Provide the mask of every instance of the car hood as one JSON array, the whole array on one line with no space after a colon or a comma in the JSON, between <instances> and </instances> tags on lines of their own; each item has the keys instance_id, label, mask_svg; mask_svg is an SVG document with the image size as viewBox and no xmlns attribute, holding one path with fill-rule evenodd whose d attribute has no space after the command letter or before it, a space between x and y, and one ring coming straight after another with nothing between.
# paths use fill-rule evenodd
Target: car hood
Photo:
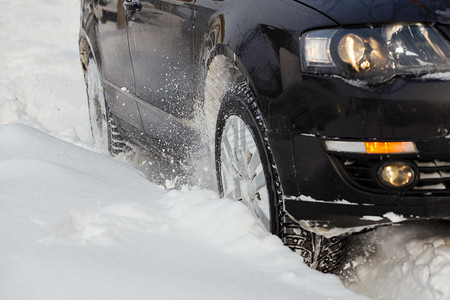
<instances>
[{"instance_id":1,"label":"car hood","mask_svg":"<svg viewBox=\"0 0 450 300\"><path fill-rule=\"evenodd\" d=\"M450 0L351 0L294 0L308 6L322 13L332 19L340 25L392 23L397 22L422 22L450 24Z\"/></svg>"}]
</instances>

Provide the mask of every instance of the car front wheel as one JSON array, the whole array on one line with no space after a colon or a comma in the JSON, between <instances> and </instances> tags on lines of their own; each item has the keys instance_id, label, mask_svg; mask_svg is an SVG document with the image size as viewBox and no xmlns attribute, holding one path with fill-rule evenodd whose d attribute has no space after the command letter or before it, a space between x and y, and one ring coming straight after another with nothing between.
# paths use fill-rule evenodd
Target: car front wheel
<instances>
[{"instance_id":1,"label":"car front wheel","mask_svg":"<svg viewBox=\"0 0 450 300\"><path fill-rule=\"evenodd\" d=\"M215 155L217 178L219 190L222 196L242 201L257 217L268 231L279 236L287 246L302 256L307 264L313 268L325 272L334 272L341 261L345 241L345 237L334 237L329 239L304 229L286 215L283 208L281 187L274 159L270 147L265 124L260 111L246 83L241 83L233 86L223 99L218 115L215 145Z\"/></svg>"}]
</instances>

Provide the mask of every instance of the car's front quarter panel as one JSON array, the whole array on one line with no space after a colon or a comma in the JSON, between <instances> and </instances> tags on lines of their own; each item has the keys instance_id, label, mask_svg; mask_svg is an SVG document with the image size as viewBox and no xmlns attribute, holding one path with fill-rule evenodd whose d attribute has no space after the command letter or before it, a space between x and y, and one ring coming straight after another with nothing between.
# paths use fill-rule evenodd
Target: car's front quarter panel
<instances>
[{"instance_id":1,"label":"car's front quarter panel","mask_svg":"<svg viewBox=\"0 0 450 300\"><path fill-rule=\"evenodd\" d=\"M217 48L227 48L227 51L219 50L220 54L228 55L231 61L239 60L238 68L252 86L263 110L266 111L268 102L283 93L284 87L288 86L291 81L302 80L298 71L300 67L298 38L303 31L317 27L335 26L337 24L321 14L303 5L289 0L275 1L266 0L244 1L231 1L215 2L207 0L197 0L196 5L195 28L196 32L195 43L198 55L197 60L202 65L205 58L205 54L210 55ZM217 19L221 19L221 39L207 43L203 41ZM296 73L291 72L291 66ZM284 58L280 62L280 56ZM281 69L285 66L285 70Z\"/></svg>"},{"instance_id":2,"label":"car's front quarter panel","mask_svg":"<svg viewBox=\"0 0 450 300\"><path fill-rule=\"evenodd\" d=\"M293 1L254 1L257 5L251 19L256 21L237 27L236 34L227 27L230 46L239 58L252 83L269 128L269 139L273 150L289 213L298 220L310 219L329 226L351 226L373 224L385 224L392 221L381 216L390 212L403 215L408 219L446 218L450 213L450 194L428 190L405 193L379 188L362 188L352 182L325 148L323 138L355 140L412 140L418 143L418 156L392 156L378 157L382 161L396 158L409 160L413 164L424 164L435 160L438 156L447 162L450 125L450 83L445 74L431 78L396 77L381 84L369 85L330 76L304 74L300 73L300 58L299 39L302 33L315 29L339 27L334 18L327 19L325 15ZM434 13L424 13L414 5L406 10L415 12L405 16L402 12L402 7L398 2L394 7L398 10L390 17L389 22L442 22L435 27L448 38L448 26L444 24L445 18ZM366 19L367 23L385 22L380 13L373 9L371 18ZM365 213L377 215L378 221L362 220ZM350 17L353 26L369 26L364 22L356 24L357 18ZM353 216L345 220L346 208L348 203L348 214ZM446 11L448 4L444 4L441 8ZM233 37L240 35L244 37L237 40ZM244 25L247 30L239 33ZM365 210L365 205L373 208Z\"/></svg>"}]
</instances>

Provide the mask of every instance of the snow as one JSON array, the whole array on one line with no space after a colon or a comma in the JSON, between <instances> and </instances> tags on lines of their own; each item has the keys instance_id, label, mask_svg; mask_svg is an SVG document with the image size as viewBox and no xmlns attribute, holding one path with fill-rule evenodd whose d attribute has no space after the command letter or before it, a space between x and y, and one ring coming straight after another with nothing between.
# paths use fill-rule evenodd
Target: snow
<instances>
[{"instance_id":1,"label":"snow","mask_svg":"<svg viewBox=\"0 0 450 300\"><path fill-rule=\"evenodd\" d=\"M444 81L449 81L450 79L450 72L439 72L441 73L436 73L428 74L421 77L424 79L436 79Z\"/></svg>"},{"instance_id":2,"label":"snow","mask_svg":"<svg viewBox=\"0 0 450 300\"><path fill-rule=\"evenodd\" d=\"M357 255L347 267L351 269L355 268L348 277L343 276L351 289L369 296L373 299L450 299L450 234L448 230L448 224L438 223L429 223L425 224L414 224L407 226L382 227L362 239L368 246L362 254Z\"/></svg>"},{"instance_id":3,"label":"snow","mask_svg":"<svg viewBox=\"0 0 450 300\"><path fill-rule=\"evenodd\" d=\"M396 223L398 223L406 220L408 220L401 215L398 215L392 212L387 212L389 213L384 214L383 217L389 219L391 222Z\"/></svg>"},{"instance_id":4,"label":"snow","mask_svg":"<svg viewBox=\"0 0 450 300\"><path fill-rule=\"evenodd\" d=\"M230 199L220 199L214 191L194 187L166 190L147 180L146 176L125 160L111 157L93 145L90 134L85 90L78 53L79 0L64 1L64 8L55 0L30 1L18 0L4 3L0 20L0 48L2 55L0 81L0 150L0 299L321 299L366 299L357 293L376 299L450 299L450 238L447 228L442 224L386 227L355 237L352 242L354 253L340 277L311 270L303 264L301 258L282 245L278 238L265 232L260 224L244 205Z\"/></svg>"},{"instance_id":5,"label":"snow","mask_svg":"<svg viewBox=\"0 0 450 300\"><path fill-rule=\"evenodd\" d=\"M364 217L360 218L361 220L376 221L380 221L384 218L377 216L362 216Z\"/></svg>"},{"instance_id":6,"label":"snow","mask_svg":"<svg viewBox=\"0 0 450 300\"><path fill-rule=\"evenodd\" d=\"M211 62L208 68L207 77L206 75L205 91L204 116L200 116L200 126L204 126L206 124L207 129L205 134L204 141L213 145L217 118L219 111L221 100L225 95L231 84L235 70L233 69L235 68L227 58L223 55L217 55ZM211 151L213 151L213 147L211 147Z\"/></svg>"},{"instance_id":7,"label":"snow","mask_svg":"<svg viewBox=\"0 0 450 300\"><path fill-rule=\"evenodd\" d=\"M78 46L79 3L75 1L70 5L72 9L61 8L56 1L46 0L39 3L32 2L18 1L3 3L3 8L0 14L0 49L2 56L0 82L0 125L19 120L23 123L45 131L49 133L72 142L89 142L90 136L89 132L87 107L84 102L77 100L85 98L84 82L80 80ZM26 17L24 17L24 9L26 9Z\"/></svg>"},{"instance_id":8,"label":"snow","mask_svg":"<svg viewBox=\"0 0 450 300\"><path fill-rule=\"evenodd\" d=\"M313 202L330 203L330 201L321 200L315 199L310 196L303 195L299 195L301 196L297 198L302 201ZM358 203L353 203L348 201L344 199L339 199L332 201L333 204L350 205L358 205ZM294 199L297 197L285 197L285 199Z\"/></svg>"},{"instance_id":9,"label":"snow","mask_svg":"<svg viewBox=\"0 0 450 300\"><path fill-rule=\"evenodd\" d=\"M331 295L337 299L358 298L343 288L337 277L324 275L309 269L302 263L300 258L282 245L279 239L266 233L241 203L228 199L219 199L216 193L208 190L166 191L153 184L126 162L81 148L19 123L14 123L0 127L0 143L9 145L0 149L0 187L1 191L0 230L2 245L0 252L0 268L2 272L0 283L0 299L139 299L147 297L158 299L272 299L276 297L290 299L300 294L309 299L326 299Z\"/></svg>"}]
</instances>

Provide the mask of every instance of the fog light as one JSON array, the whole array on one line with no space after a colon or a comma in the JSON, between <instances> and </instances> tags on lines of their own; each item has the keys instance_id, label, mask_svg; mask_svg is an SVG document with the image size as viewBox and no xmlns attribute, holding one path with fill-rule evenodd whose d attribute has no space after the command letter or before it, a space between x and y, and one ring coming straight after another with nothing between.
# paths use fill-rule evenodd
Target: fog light
<instances>
[{"instance_id":1,"label":"fog light","mask_svg":"<svg viewBox=\"0 0 450 300\"><path fill-rule=\"evenodd\" d=\"M381 183L390 188L401 189L406 188L410 186L415 182L416 178L416 172L414 167L410 163L403 161L392 161L386 163L381 166L378 172L378 177Z\"/></svg>"}]
</instances>

